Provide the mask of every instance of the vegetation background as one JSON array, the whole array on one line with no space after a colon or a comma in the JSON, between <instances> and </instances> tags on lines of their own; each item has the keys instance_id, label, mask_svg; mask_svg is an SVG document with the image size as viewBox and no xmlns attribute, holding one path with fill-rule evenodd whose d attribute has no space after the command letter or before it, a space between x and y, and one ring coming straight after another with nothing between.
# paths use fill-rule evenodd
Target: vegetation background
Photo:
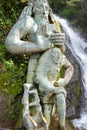
<instances>
[{"instance_id":1,"label":"vegetation background","mask_svg":"<svg viewBox=\"0 0 87 130\"><path fill-rule=\"evenodd\" d=\"M24 83L26 79L26 75L28 62L29 56L25 55L15 55L9 54L5 48L5 45L4 45L6 37L8 33L11 28L15 23L19 17L23 9L27 4L27 0L0 0L0 95L7 95L9 96L9 100L7 102L8 111L5 110L5 119L3 119L4 122L8 122L11 120L16 120L18 116L19 110L18 110L20 105L21 99L21 94L23 91L23 83ZM52 8L54 13L55 13L62 17L67 19L73 27L78 29L78 32L80 32L86 40L87 38L87 0L49 0L50 5Z\"/></svg>"}]
</instances>

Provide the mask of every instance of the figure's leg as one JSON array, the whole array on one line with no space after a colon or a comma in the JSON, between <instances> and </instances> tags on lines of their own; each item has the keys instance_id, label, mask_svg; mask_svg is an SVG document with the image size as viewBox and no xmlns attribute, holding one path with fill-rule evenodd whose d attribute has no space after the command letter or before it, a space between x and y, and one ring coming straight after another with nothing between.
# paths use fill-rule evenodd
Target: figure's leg
<instances>
[{"instance_id":1,"label":"figure's leg","mask_svg":"<svg viewBox=\"0 0 87 130\"><path fill-rule=\"evenodd\" d=\"M53 104L48 103L50 104L44 103L43 102L43 106L42 110L43 108L43 113L46 120L48 124L48 126L50 126L52 118L52 114Z\"/></svg>"},{"instance_id":2,"label":"figure's leg","mask_svg":"<svg viewBox=\"0 0 87 130\"><path fill-rule=\"evenodd\" d=\"M38 53L36 54L32 54L30 57L28 67L27 76L26 83L31 84L33 84L34 80L33 82L34 78L34 76L37 64L40 57L40 54Z\"/></svg>"},{"instance_id":3,"label":"figure's leg","mask_svg":"<svg viewBox=\"0 0 87 130\"><path fill-rule=\"evenodd\" d=\"M60 130L67 130L65 124L66 108L66 103L64 94L60 94L55 96L57 109L58 115L58 120L59 118L58 123Z\"/></svg>"}]
</instances>

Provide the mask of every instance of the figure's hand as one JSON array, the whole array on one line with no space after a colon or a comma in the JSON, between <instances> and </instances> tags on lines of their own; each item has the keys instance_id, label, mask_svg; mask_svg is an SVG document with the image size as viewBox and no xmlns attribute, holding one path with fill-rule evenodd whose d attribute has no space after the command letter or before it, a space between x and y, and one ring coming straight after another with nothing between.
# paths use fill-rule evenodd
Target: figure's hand
<instances>
[{"instance_id":1,"label":"figure's hand","mask_svg":"<svg viewBox=\"0 0 87 130\"><path fill-rule=\"evenodd\" d=\"M64 78L60 78L59 80L54 83L54 86L59 87L63 87L67 84L66 83Z\"/></svg>"},{"instance_id":2,"label":"figure's hand","mask_svg":"<svg viewBox=\"0 0 87 130\"><path fill-rule=\"evenodd\" d=\"M51 42L52 43L57 46L62 45L64 45L65 41L65 34L64 33L60 33L55 31L55 32L52 33L50 38Z\"/></svg>"}]
</instances>

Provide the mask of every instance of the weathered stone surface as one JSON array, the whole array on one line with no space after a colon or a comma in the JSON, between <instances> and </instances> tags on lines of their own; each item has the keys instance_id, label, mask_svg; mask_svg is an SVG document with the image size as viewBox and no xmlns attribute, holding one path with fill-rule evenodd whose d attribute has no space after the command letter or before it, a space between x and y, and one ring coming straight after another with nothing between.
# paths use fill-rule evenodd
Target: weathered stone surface
<instances>
[{"instance_id":1,"label":"weathered stone surface","mask_svg":"<svg viewBox=\"0 0 87 130\"><path fill-rule=\"evenodd\" d=\"M3 93L5 92L0 92L0 124L4 122L6 121L4 120L8 117L5 115L5 113L7 110L7 109L8 95L6 94Z\"/></svg>"},{"instance_id":2,"label":"weathered stone surface","mask_svg":"<svg viewBox=\"0 0 87 130\"><path fill-rule=\"evenodd\" d=\"M73 119L79 117L80 111L79 106L80 108L80 101L82 92L81 91L82 87L81 76L80 67L78 63L70 51L67 49L66 54L66 56L73 65L74 67L74 73L70 82L66 87L67 91L67 117L71 119Z\"/></svg>"}]
</instances>

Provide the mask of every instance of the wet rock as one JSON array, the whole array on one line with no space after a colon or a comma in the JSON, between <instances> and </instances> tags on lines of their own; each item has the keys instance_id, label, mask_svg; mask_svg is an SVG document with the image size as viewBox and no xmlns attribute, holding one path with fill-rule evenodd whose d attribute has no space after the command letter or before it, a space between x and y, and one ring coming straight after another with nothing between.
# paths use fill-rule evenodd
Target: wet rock
<instances>
[{"instance_id":1,"label":"wet rock","mask_svg":"<svg viewBox=\"0 0 87 130\"><path fill-rule=\"evenodd\" d=\"M67 111L66 109L67 114L67 118L71 119L78 118L80 115L80 107L81 103L80 105L81 96L82 92L81 93L82 89L81 91L82 87L81 76L80 67L78 63L72 54L68 49L67 47L66 56L73 65L74 69L74 73L72 78L70 82L66 87L67 93L67 101L66 99L67 107Z\"/></svg>"}]
</instances>

